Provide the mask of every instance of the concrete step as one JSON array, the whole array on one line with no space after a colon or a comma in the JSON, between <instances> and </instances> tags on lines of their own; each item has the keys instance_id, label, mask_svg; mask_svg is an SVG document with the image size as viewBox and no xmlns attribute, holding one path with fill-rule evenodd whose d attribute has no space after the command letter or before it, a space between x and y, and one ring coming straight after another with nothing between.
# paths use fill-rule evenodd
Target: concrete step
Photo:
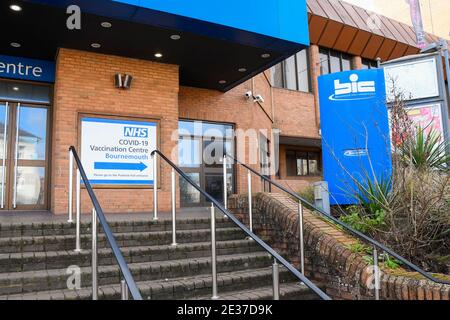
<instances>
[{"instance_id":1,"label":"concrete step","mask_svg":"<svg viewBox=\"0 0 450 320\"><path fill-rule=\"evenodd\" d=\"M64 251L32 252L0 254L0 273L23 272L66 268L72 265L76 265L80 267L86 267L91 266L91 252L87 250L77 253L72 250L62 250ZM196 243L181 243L174 247L170 245L145 246L133 247L122 247L121 251L127 263L134 263L192 258L207 257L211 255L211 242L198 242ZM244 239L245 240L239 240L220 241L216 243L218 255L225 255L257 252L262 250L255 242ZM108 265L117 264L110 248L103 248L98 250L98 265Z\"/></svg>"},{"instance_id":2,"label":"concrete step","mask_svg":"<svg viewBox=\"0 0 450 320\"><path fill-rule=\"evenodd\" d=\"M28 237L39 236L50 236L75 235L75 223L25 223L23 224L0 224L0 238ZM113 221L108 223L113 233L144 232L171 231L172 225L172 220L164 220L152 221L150 215L148 220L132 221ZM206 229L210 228L210 220L206 218L180 218L176 220L177 230L189 230ZM235 227L235 225L227 219L222 216L217 215L216 224L216 229ZM91 222L82 222L80 226L80 234L91 234ZM102 228L99 226L99 233L102 233Z\"/></svg>"},{"instance_id":3,"label":"concrete step","mask_svg":"<svg viewBox=\"0 0 450 320\"><path fill-rule=\"evenodd\" d=\"M219 295L219 300L265 300L273 300L273 289L272 285L268 286L262 286L255 289L240 290L228 292L225 292ZM297 282L292 282L288 283L280 283L280 300L319 300L320 298L306 286ZM196 297L192 299L199 300L208 300L212 298L209 296L205 296L201 297Z\"/></svg>"},{"instance_id":4,"label":"concrete step","mask_svg":"<svg viewBox=\"0 0 450 320\"><path fill-rule=\"evenodd\" d=\"M60 236L45 236L0 238L0 253L13 253L32 252L73 250L75 247L75 235L64 235ZM152 231L150 232L141 232L115 233L114 236L117 243L120 248L135 246L149 246L170 244L172 240L172 231ZM177 243L187 243L204 242L210 240L210 229L198 229L194 230L177 230ZM245 238L245 235L241 229L235 227L231 228L223 228L217 229L216 236L217 241L234 240L241 240ZM91 236L85 234L80 237L81 241L81 248L86 249L91 247ZM104 234L98 234L98 248L110 247Z\"/></svg>"},{"instance_id":5,"label":"concrete step","mask_svg":"<svg viewBox=\"0 0 450 320\"><path fill-rule=\"evenodd\" d=\"M144 263L132 263L128 265L133 275L135 281L147 281L161 279L167 279L179 277L189 277L204 274L209 274L211 271L211 257L202 257L198 258L177 260L146 262ZM61 289L67 288L67 280L69 276L66 268L60 269L6 273L0 274L0 295L8 295L18 293L27 293L31 292ZM217 272L233 272L243 270L249 270L257 268L269 267L272 262L271 256L264 252L258 252L254 253L249 253L217 256ZM109 266L99 266L98 281L99 285L118 284L121 279L121 274L118 266L114 264ZM83 267L81 270L81 286L86 287L91 285L91 267Z\"/></svg>"},{"instance_id":6,"label":"concrete step","mask_svg":"<svg viewBox=\"0 0 450 320\"><path fill-rule=\"evenodd\" d=\"M144 299L160 300L163 299L210 299L212 290L212 278L210 274L188 277L136 282ZM270 267L256 269L230 272L222 273L218 274L218 289L221 298L235 294L241 290L244 292L253 292L257 290L262 286L268 287L272 282L272 271ZM89 287L85 287L78 290L55 290L21 294L17 294L0 296L0 300L60 300L65 299L69 300L80 299L82 300L91 299L92 289ZM115 300L120 299L120 284L112 284L99 286L99 299ZM281 285L293 282L293 278L288 271L284 269L280 269L280 281ZM304 288L300 288L302 294L308 292Z\"/></svg>"}]
</instances>

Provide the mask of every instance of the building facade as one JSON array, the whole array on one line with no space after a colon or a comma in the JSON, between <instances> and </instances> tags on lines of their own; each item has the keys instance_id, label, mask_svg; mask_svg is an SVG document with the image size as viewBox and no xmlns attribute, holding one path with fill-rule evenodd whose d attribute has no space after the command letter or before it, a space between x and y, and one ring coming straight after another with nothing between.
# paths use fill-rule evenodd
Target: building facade
<instances>
[{"instance_id":1,"label":"building facade","mask_svg":"<svg viewBox=\"0 0 450 320\"><path fill-rule=\"evenodd\" d=\"M39 29L39 42L33 36L18 32L8 36L1 48L0 81L0 118L3 119L1 153L3 161L2 210L49 210L57 215L68 212L69 146L82 150L82 119L92 118L112 121L156 123L157 129L157 147L188 174L190 178L219 200L223 200L222 154L213 154L210 163L204 156L212 144L230 153L293 190L300 191L313 182L321 180L321 144L317 78L322 74L346 70L376 67L376 57L384 61L418 53L413 28L378 15L374 26L373 15L365 10L337 0L309 0L303 9L310 32L299 31L303 39L289 33L275 35L266 30L265 37L256 37L252 25L236 26L211 35L204 25L187 24L194 18L185 12L170 13L188 17L177 21L187 29L169 30L169 25L157 30L151 25L147 31L139 20L139 14L133 14L134 21L123 22L116 10L122 13L133 7L126 1L102 1L109 6L104 16L81 0L80 7L86 6L88 11L81 21L96 29L94 35L103 41L87 37L85 32L69 39L65 34L44 36L55 27L49 22ZM94 185L97 196L105 212L149 212L153 206L151 185ZM52 13L64 24L67 17L64 5L49 8L40 1L23 1L15 11L7 0L1 10L4 24L20 24L20 16L40 15L48 19ZM10 62L11 56L48 60L54 51L54 81L38 81L24 77L6 77L8 67L21 75L29 72L34 78L45 70ZM171 169L163 163L158 163L159 207L161 211L170 211ZM208 205L198 192L183 181L177 180L177 205L184 207ZM228 165L228 193L245 193L247 189L247 173L240 166ZM169 24L169 8L162 8L156 13L148 8L142 12ZM117 74L133 76L130 89L116 88ZM164 44L141 48L129 39L139 36L141 40L159 41ZM81 194L82 212L89 212L92 206L84 188ZM263 190L265 186L255 179L251 182L254 192ZM236 65L236 54L244 58L248 65ZM243 28L249 33L236 35L236 28ZM140 49L150 52L144 58ZM271 8L267 8L260 13L267 15ZM438 39L428 35L430 43Z\"/></svg>"}]
</instances>

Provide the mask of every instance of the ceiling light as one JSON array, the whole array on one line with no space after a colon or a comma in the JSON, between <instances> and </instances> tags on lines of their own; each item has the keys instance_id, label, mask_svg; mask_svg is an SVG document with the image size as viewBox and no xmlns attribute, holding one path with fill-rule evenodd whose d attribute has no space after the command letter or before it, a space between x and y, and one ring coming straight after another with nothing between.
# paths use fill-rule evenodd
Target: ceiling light
<instances>
[{"instance_id":1,"label":"ceiling light","mask_svg":"<svg viewBox=\"0 0 450 320\"><path fill-rule=\"evenodd\" d=\"M19 91L19 87L15 86L12 88L14 91Z\"/></svg>"},{"instance_id":2,"label":"ceiling light","mask_svg":"<svg viewBox=\"0 0 450 320\"><path fill-rule=\"evenodd\" d=\"M221 80L220 79L219 84L225 84L228 82L225 80Z\"/></svg>"},{"instance_id":3,"label":"ceiling light","mask_svg":"<svg viewBox=\"0 0 450 320\"><path fill-rule=\"evenodd\" d=\"M16 42L12 42L10 45L15 48L17 48L21 47L21 44Z\"/></svg>"},{"instance_id":4,"label":"ceiling light","mask_svg":"<svg viewBox=\"0 0 450 320\"><path fill-rule=\"evenodd\" d=\"M153 55L157 58L162 58L163 56L164 55L160 53L156 53Z\"/></svg>"},{"instance_id":5,"label":"ceiling light","mask_svg":"<svg viewBox=\"0 0 450 320\"><path fill-rule=\"evenodd\" d=\"M98 43L93 43L92 42L91 47L97 49L101 47L102 46Z\"/></svg>"},{"instance_id":6,"label":"ceiling light","mask_svg":"<svg viewBox=\"0 0 450 320\"><path fill-rule=\"evenodd\" d=\"M12 4L14 5L10 5L10 9L17 12L22 11L22 7L18 5Z\"/></svg>"},{"instance_id":7,"label":"ceiling light","mask_svg":"<svg viewBox=\"0 0 450 320\"><path fill-rule=\"evenodd\" d=\"M246 68L239 68L238 71L243 73L244 72L248 71L247 70Z\"/></svg>"},{"instance_id":8,"label":"ceiling light","mask_svg":"<svg viewBox=\"0 0 450 320\"><path fill-rule=\"evenodd\" d=\"M271 55L269 53L265 53L260 56L265 59L270 58Z\"/></svg>"},{"instance_id":9,"label":"ceiling light","mask_svg":"<svg viewBox=\"0 0 450 320\"><path fill-rule=\"evenodd\" d=\"M105 21L106 22L102 22L101 25L103 28L111 28L112 26L113 25L109 22Z\"/></svg>"},{"instance_id":10,"label":"ceiling light","mask_svg":"<svg viewBox=\"0 0 450 320\"><path fill-rule=\"evenodd\" d=\"M171 35L170 38L173 40L180 40L181 38L181 36L177 34L173 34L175 35Z\"/></svg>"}]
</instances>

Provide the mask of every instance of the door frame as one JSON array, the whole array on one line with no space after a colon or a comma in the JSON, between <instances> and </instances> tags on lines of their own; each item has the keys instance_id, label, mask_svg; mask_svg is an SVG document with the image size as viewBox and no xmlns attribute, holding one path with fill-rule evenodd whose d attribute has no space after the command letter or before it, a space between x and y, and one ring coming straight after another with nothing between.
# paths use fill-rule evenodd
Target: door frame
<instances>
[{"instance_id":1,"label":"door frame","mask_svg":"<svg viewBox=\"0 0 450 320\"><path fill-rule=\"evenodd\" d=\"M5 168L8 168L5 177L5 198L4 209L0 209L2 211L37 211L48 210L50 202L51 170L51 165L50 156L52 148L51 149L52 119L52 105L47 103L34 103L6 100L0 100L1 105L8 104L8 109L7 146L7 157L5 163ZM17 205L13 209L14 185L16 146L15 141L16 137L17 121L17 111L19 103L21 107L47 109L46 138L45 160L17 160L17 167L23 166L38 167L42 167L45 169L44 182L44 203L41 205ZM37 161L40 165L36 165Z\"/></svg>"},{"instance_id":2,"label":"door frame","mask_svg":"<svg viewBox=\"0 0 450 320\"><path fill-rule=\"evenodd\" d=\"M212 139L208 136L199 136L188 133L185 133L178 136L178 139L185 138L199 141L199 158L201 162L199 167L180 167L182 171L188 174L191 173L195 173L199 174L199 184L202 189L206 190L206 178L207 174L219 174L223 176L223 166L213 167L206 167L203 157L204 142ZM196 203L180 203L181 207L206 207L210 205L210 202L205 199L201 194L200 196L200 201ZM233 162L230 169L227 170L227 173L231 173L231 184L232 190L236 190L236 167ZM227 125L232 126L234 132L235 128L235 124L224 122L217 122L201 120L185 119L179 119L179 121L189 121L193 122L198 121L204 123L222 125ZM236 150L236 143L235 138L229 139L223 138L219 138L222 142L226 142L230 141L232 144L233 152L234 154ZM223 180L222 183L223 186Z\"/></svg>"}]
</instances>

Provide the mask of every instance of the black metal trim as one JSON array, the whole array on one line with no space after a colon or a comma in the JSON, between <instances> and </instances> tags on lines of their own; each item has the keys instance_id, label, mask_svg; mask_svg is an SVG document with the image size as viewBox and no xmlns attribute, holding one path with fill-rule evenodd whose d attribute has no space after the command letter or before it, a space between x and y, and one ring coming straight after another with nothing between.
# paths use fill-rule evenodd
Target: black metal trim
<instances>
[{"instance_id":1,"label":"black metal trim","mask_svg":"<svg viewBox=\"0 0 450 320\"><path fill-rule=\"evenodd\" d=\"M272 257L278 261L315 293L324 300L331 300L331 298L295 268L286 260L261 239L252 232L234 216L231 212L226 209L215 199L195 183L176 165L171 161L163 154L158 150L154 150L151 154L153 157L156 153L164 160L182 177L198 191L202 195L209 200L233 222L260 246L269 253Z\"/></svg>"},{"instance_id":2,"label":"black metal trim","mask_svg":"<svg viewBox=\"0 0 450 320\"><path fill-rule=\"evenodd\" d=\"M338 219L332 216L327 214L326 212L310 203L298 195L288 190L276 182L266 177L261 175L256 171L229 155L226 155L230 158L237 164L241 165L256 175L261 177L264 180L274 185L291 196L297 199L310 208L315 211L319 213L324 217L328 219L342 227L355 236L361 239L382 250L398 260L431 281L436 283L450 285L450 281L438 279L434 277L414 264L391 250L375 240L358 231L347 225Z\"/></svg>"},{"instance_id":3,"label":"black metal trim","mask_svg":"<svg viewBox=\"0 0 450 320\"><path fill-rule=\"evenodd\" d=\"M81 162L75 149L72 145L69 149L73 155L85 186L96 212L98 218L106 236L106 238L110 246L124 278L128 286L130 293L134 300L143 300L139 290L124 258L116 242L113 234L110 228L103 211L93 190L88 179Z\"/></svg>"}]
</instances>

